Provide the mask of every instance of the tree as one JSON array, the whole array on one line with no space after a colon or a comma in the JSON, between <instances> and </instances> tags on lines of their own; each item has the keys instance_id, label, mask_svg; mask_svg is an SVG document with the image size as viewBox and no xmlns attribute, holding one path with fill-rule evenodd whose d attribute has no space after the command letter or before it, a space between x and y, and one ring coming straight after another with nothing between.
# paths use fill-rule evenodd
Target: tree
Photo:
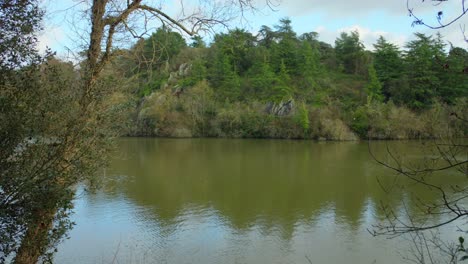
<instances>
[{"instance_id":1,"label":"tree","mask_svg":"<svg viewBox=\"0 0 468 264\"><path fill-rule=\"evenodd\" d=\"M44 172L42 165L46 165L49 160L43 156L45 150L53 151L41 144L28 141L28 136L43 132L51 122L44 122L44 106L40 102L39 96L43 95L44 80L39 70L39 64L43 62L43 58L37 53L35 46L37 37L36 36L43 14L36 1L5 1L0 1L1 32L0 52L0 157L0 263L4 263L9 255L18 251L21 240L30 223L34 221L33 211L37 208L37 200L43 201L42 197L36 191L42 186L32 185L28 178ZM33 169L38 172L32 174ZM53 156L54 152L48 154Z\"/></svg>"},{"instance_id":2,"label":"tree","mask_svg":"<svg viewBox=\"0 0 468 264\"><path fill-rule=\"evenodd\" d=\"M379 80L382 84L382 92L387 100L392 96L392 90L398 85L399 81L404 73L404 66L402 57L400 51L397 46L389 42L381 35L374 46L375 50L374 55L374 64L377 75Z\"/></svg>"},{"instance_id":3,"label":"tree","mask_svg":"<svg viewBox=\"0 0 468 264\"><path fill-rule=\"evenodd\" d=\"M184 48L187 46L185 40L179 33L171 31L170 29L164 26L157 29L156 32L152 33L150 37L144 40L143 46L141 50L137 51L141 57L140 61L147 65L144 66L156 71L163 63L167 63L170 58L172 58L180 52Z\"/></svg>"},{"instance_id":4,"label":"tree","mask_svg":"<svg viewBox=\"0 0 468 264\"><path fill-rule=\"evenodd\" d=\"M452 46L447 57L445 61L439 61L438 66L440 70L440 76L441 84L438 93L440 100L448 104L452 104L456 103L457 98L464 97L468 97L468 75L466 70L468 66L468 52L464 49L457 47Z\"/></svg>"},{"instance_id":5,"label":"tree","mask_svg":"<svg viewBox=\"0 0 468 264\"><path fill-rule=\"evenodd\" d=\"M235 29L230 31L226 34L216 34L213 45L217 47L218 51L222 53L227 56L233 65L236 72L241 75L248 70L251 66L253 62L250 56L251 50L253 49L255 40L254 36L250 33L242 29Z\"/></svg>"},{"instance_id":6,"label":"tree","mask_svg":"<svg viewBox=\"0 0 468 264\"><path fill-rule=\"evenodd\" d=\"M41 20L45 11L40 9L35 1L2 0L0 3L0 21L2 21L0 27L2 32L0 36L0 70L4 71L13 69L26 64L40 59L36 51L35 43L37 42L37 33L41 28Z\"/></svg>"},{"instance_id":7,"label":"tree","mask_svg":"<svg viewBox=\"0 0 468 264\"><path fill-rule=\"evenodd\" d=\"M35 0L25 1L2 0L0 13L2 32L13 33L0 41L1 57L9 71L2 71L0 96L1 106L0 176L1 260L5 260L13 255L15 263L35 263L42 257L52 256L53 248L71 226L67 216L71 209L76 185L86 180L94 181L93 173L107 153L114 134L110 125L116 108L111 108L105 99L109 99L114 85L111 71L106 71L110 61L121 53L115 46L116 36L129 35L138 39L145 34L149 17L193 36L217 24L225 23L241 12L252 10L253 1L225 1L207 2L202 9L197 9L182 20L176 20L159 8L146 4L142 0L122 1L98 0L80 2L90 21L91 26L85 59L79 72L63 74L48 62L24 65L37 57L34 47L36 42L35 33L39 27L42 13ZM133 23L144 24L135 28Z\"/></svg>"},{"instance_id":8,"label":"tree","mask_svg":"<svg viewBox=\"0 0 468 264\"><path fill-rule=\"evenodd\" d=\"M230 59L228 55L224 54L222 51L217 54L216 60L214 64L213 71L210 78L212 85L215 89L216 96L220 98L227 98L231 100L235 100L239 98L240 94L240 79L232 64Z\"/></svg>"},{"instance_id":9,"label":"tree","mask_svg":"<svg viewBox=\"0 0 468 264\"><path fill-rule=\"evenodd\" d=\"M264 56L256 57L255 61L248 74L250 81L250 94L254 97L262 100L267 101L272 97L273 87L277 81L277 77L270 65L268 59L268 51L265 49L261 49L259 53Z\"/></svg>"},{"instance_id":10,"label":"tree","mask_svg":"<svg viewBox=\"0 0 468 264\"><path fill-rule=\"evenodd\" d=\"M258 36L260 37L259 42L260 45L270 49L275 42L276 35L275 33L270 27L263 25L259 31L259 35Z\"/></svg>"},{"instance_id":11,"label":"tree","mask_svg":"<svg viewBox=\"0 0 468 264\"><path fill-rule=\"evenodd\" d=\"M198 35L196 35L192 37L192 43L190 45L191 47L196 48L206 48L206 44L202 38Z\"/></svg>"},{"instance_id":12,"label":"tree","mask_svg":"<svg viewBox=\"0 0 468 264\"><path fill-rule=\"evenodd\" d=\"M363 62L364 56L364 46L360 40L358 31L353 31L349 34L343 31L341 34L335 41L335 49L338 60L341 62L344 68L344 72L353 74L357 74L362 73Z\"/></svg>"},{"instance_id":13,"label":"tree","mask_svg":"<svg viewBox=\"0 0 468 264\"><path fill-rule=\"evenodd\" d=\"M293 91L292 87L291 86L291 78L284 61L281 61L280 68L280 70L278 74L277 82L273 87L273 95L269 98L275 102L280 102L292 97Z\"/></svg>"},{"instance_id":14,"label":"tree","mask_svg":"<svg viewBox=\"0 0 468 264\"><path fill-rule=\"evenodd\" d=\"M282 62L290 74L296 75L298 74L299 64L299 42L296 35L291 25L292 21L288 18L284 18L280 20L280 24L274 27L278 30L275 31L276 41L275 45L272 46L271 54L272 58L272 65L274 68L275 72L279 73L281 69Z\"/></svg>"},{"instance_id":15,"label":"tree","mask_svg":"<svg viewBox=\"0 0 468 264\"><path fill-rule=\"evenodd\" d=\"M439 40L420 33L415 33L416 40L411 41L405 46L408 50L405 55L406 66L408 74L409 90L403 91L405 95L403 99L405 104L414 109L421 109L429 107L433 102L441 85L441 82L439 76L440 68L436 62L445 60L444 47Z\"/></svg>"},{"instance_id":16,"label":"tree","mask_svg":"<svg viewBox=\"0 0 468 264\"><path fill-rule=\"evenodd\" d=\"M316 45L312 46L309 41L302 41L301 46L299 57L301 62L299 67L299 71L304 80L304 85L303 89L315 87L316 85L316 79L320 73L321 67L319 59L319 52Z\"/></svg>"},{"instance_id":17,"label":"tree","mask_svg":"<svg viewBox=\"0 0 468 264\"><path fill-rule=\"evenodd\" d=\"M366 84L367 104L369 105L374 102L382 102L383 98L382 93L382 86L380 82L377 77L376 71L373 65L374 64L370 64L368 69L369 81L367 85Z\"/></svg>"}]
</instances>

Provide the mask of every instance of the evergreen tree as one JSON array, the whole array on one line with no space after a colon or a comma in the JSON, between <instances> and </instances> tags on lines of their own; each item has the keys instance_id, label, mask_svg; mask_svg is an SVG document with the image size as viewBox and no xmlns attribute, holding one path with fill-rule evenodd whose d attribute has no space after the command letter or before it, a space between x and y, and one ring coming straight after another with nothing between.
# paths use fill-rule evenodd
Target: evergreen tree
<instances>
[{"instance_id":1,"label":"evergreen tree","mask_svg":"<svg viewBox=\"0 0 468 264\"><path fill-rule=\"evenodd\" d=\"M466 71L468 66L468 52L464 49L457 47L452 47L445 62L443 62L438 65L442 70L441 79L441 85L439 89L438 94L441 100L447 103L453 103L456 99L460 97L464 97L468 96L468 75Z\"/></svg>"},{"instance_id":2,"label":"evergreen tree","mask_svg":"<svg viewBox=\"0 0 468 264\"><path fill-rule=\"evenodd\" d=\"M251 68L249 72L250 80L250 85L251 85L249 94L254 98L258 98L259 99L268 101L271 96L272 96L273 92L273 87L278 81L277 77L269 64L267 57L266 56L262 59L257 59L253 66Z\"/></svg>"},{"instance_id":3,"label":"evergreen tree","mask_svg":"<svg viewBox=\"0 0 468 264\"><path fill-rule=\"evenodd\" d=\"M206 44L202 38L198 35L191 37L192 41L192 44L191 42L190 47L197 48L206 48Z\"/></svg>"},{"instance_id":4,"label":"evergreen tree","mask_svg":"<svg viewBox=\"0 0 468 264\"><path fill-rule=\"evenodd\" d=\"M319 53L317 48L312 46L308 41L302 41L300 52L300 59L301 61L299 70L300 74L303 78L304 82L303 85L303 89L308 88L312 88L316 86L316 79L318 76L321 68L319 58Z\"/></svg>"},{"instance_id":5,"label":"evergreen tree","mask_svg":"<svg viewBox=\"0 0 468 264\"><path fill-rule=\"evenodd\" d=\"M223 52L229 58L230 62L234 65L236 71L240 76L244 73L250 68L253 63L250 57L251 51L254 46L255 40L254 36L250 33L242 29L235 29L230 31L226 34L219 34L215 36L214 44L220 52Z\"/></svg>"},{"instance_id":6,"label":"evergreen tree","mask_svg":"<svg viewBox=\"0 0 468 264\"><path fill-rule=\"evenodd\" d=\"M400 51L397 46L393 44L388 42L384 37L380 36L376 44L374 44L375 51L374 54L374 62L375 70L377 74L379 80L382 84L382 92L387 100L390 98L392 90L399 83L398 81L404 74L404 69L402 56Z\"/></svg>"},{"instance_id":7,"label":"evergreen tree","mask_svg":"<svg viewBox=\"0 0 468 264\"><path fill-rule=\"evenodd\" d=\"M170 28L164 27L159 27L149 38L144 40L142 44L142 49L139 53L140 61L144 62L154 70L162 65L178 54L181 50L187 46L185 40L179 33L170 31Z\"/></svg>"},{"instance_id":8,"label":"evergreen tree","mask_svg":"<svg viewBox=\"0 0 468 264\"><path fill-rule=\"evenodd\" d=\"M207 78L207 69L205 63L205 61L201 58L196 58L191 64L191 68L190 75L187 79L186 85L191 86L193 86L199 82Z\"/></svg>"},{"instance_id":9,"label":"evergreen tree","mask_svg":"<svg viewBox=\"0 0 468 264\"><path fill-rule=\"evenodd\" d=\"M299 75L299 42L295 33L292 28L290 19L286 18L280 20L280 24L274 27L278 30L275 33L278 41L276 45L272 45L272 63L275 68L275 71L279 73L281 65L283 62L288 72L294 75Z\"/></svg>"},{"instance_id":10,"label":"evergreen tree","mask_svg":"<svg viewBox=\"0 0 468 264\"><path fill-rule=\"evenodd\" d=\"M276 35L275 33L270 27L263 25L259 31L259 34L260 38L258 41L260 45L269 49L270 49L275 42Z\"/></svg>"},{"instance_id":11,"label":"evergreen tree","mask_svg":"<svg viewBox=\"0 0 468 264\"><path fill-rule=\"evenodd\" d=\"M354 31L349 34L345 32L341 33L340 37L337 38L335 42L335 49L336 55L340 63L343 65L345 73L356 74L362 74L365 62L366 62L364 50L364 46L360 40L359 33L356 31Z\"/></svg>"},{"instance_id":12,"label":"evergreen tree","mask_svg":"<svg viewBox=\"0 0 468 264\"><path fill-rule=\"evenodd\" d=\"M221 52L219 52L214 65L213 72L211 76L211 83L218 98L227 98L231 100L235 100L239 98L240 94L240 79L233 66L231 63L229 56Z\"/></svg>"},{"instance_id":13,"label":"evergreen tree","mask_svg":"<svg viewBox=\"0 0 468 264\"><path fill-rule=\"evenodd\" d=\"M273 93L271 97L272 101L279 102L291 97L293 94L293 90L291 86L291 78L287 70L286 65L283 60L280 65L280 70L278 74L278 79L276 84L274 87Z\"/></svg>"},{"instance_id":14,"label":"evergreen tree","mask_svg":"<svg viewBox=\"0 0 468 264\"><path fill-rule=\"evenodd\" d=\"M405 95L403 98L405 104L415 109L420 109L425 108L431 105L441 85L441 81L439 77L440 67L437 62L445 60L444 47L439 41L420 33L415 33L416 39L410 42L405 46L408 50L405 57L407 74L408 72L409 91L402 91Z\"/></svg>"}]
</instances>

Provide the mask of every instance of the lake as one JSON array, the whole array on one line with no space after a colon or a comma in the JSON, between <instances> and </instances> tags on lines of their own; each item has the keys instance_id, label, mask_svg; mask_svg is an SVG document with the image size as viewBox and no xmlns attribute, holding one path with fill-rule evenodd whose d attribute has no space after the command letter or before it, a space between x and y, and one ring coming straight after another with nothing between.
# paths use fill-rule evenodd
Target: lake
<instances>
[{"instance_id":1,"label":"lake","mask_svg":"<svg viewBox=\"0 0 468 264\"><path fill-rule=\"evenodd\" d=\"M121 140L109 167L101 172L103 188L93 193L84 192L82 185L78 191L73 218L77 226L69 233L71 238L60 245L55 259L57 263L311 263L400 263L411 245L406 237L389 238L372 236L369 232L375 224L386 223L382 204L395 208L402 218L418 213L416 199L421 198L434 203L439 196L429 190L412 185L403 178L377 164L370 156L367 142L329 142L274 140L125 138ZM371 142L371 150L384 159L389 159L385 149L389 147L400 157L411 159L420 155L417 142L381 142ZM463 181L450 174L443 181ZM446 231L445 236L456 240L456 233Z\"/></svg>"}]
</instances>

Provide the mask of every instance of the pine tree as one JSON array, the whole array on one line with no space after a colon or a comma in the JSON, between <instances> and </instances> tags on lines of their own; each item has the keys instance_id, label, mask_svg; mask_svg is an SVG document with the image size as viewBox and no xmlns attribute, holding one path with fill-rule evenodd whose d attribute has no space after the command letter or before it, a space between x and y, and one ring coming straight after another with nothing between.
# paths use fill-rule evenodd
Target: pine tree
<instances>
[{"instance_id":1,"label":"pine tree","mask_svg":"<svg viewBox=\"0 0 468 264\"><path fill-rule=\"evenodd\" d=\"M301 61L300 66L300 74L304 80L303 89L316 87L316 78L318 77L320 70L319 52L316 48L311 46L311 44L307 41L302 41L300 53L300 57Z\"/></svg>"},{"instance_id":2,"label":"pine tree","mask_svg":"<svg viewBox=\"0 0 468 264\"><path fill-rule=\"evenodd\" d=\"M382 84L382 92L386 99L389 99L392 94L392 90L397 86L399 81L404 73L403 60L400 51L397 46L393 44L388 42L384 37L380 36L376 44L374 44L375 51L374 54L374 64L377 75L379 80Z\"/></svg>"},{"instance_id":3,"label":"pine tree","mask_svg":"<svg viewBox=\"0 0 468 264\"><path fill-rule=\"evenodd\" d=\"M468 53L465 49L457 47L451 47L446 62L443 62L438 65L442 71L441 76L441 85L438 92L438 95L442 101L450 104L455 102L456 99L460 97L464 97L468 96L468 74L465 72L468 66Z\"/></svg>"},{"instance_id":4,"label":"pine tree","mask_svg":"<svg viewBox=\"0 0 468 264\"><path fill-rule=\"evenodd\" d=\"M268 61L268 60L265 56L264 59L257 60L251 68L249 74L251 82L251 89L250 94L255 98L268 101L272 94L273 89L272 89L275 84L278 80Z\"/></svg>"},{"instance_id":5,"label":"pine tree","mask_svg":"<svg viewBox=\"0 0 468 264\"><path fill-rule=\"evenodd\" d=\"M275 86L274 87L273 95L271 97L272 100L277 102L282 101L292 96L293 92L291 85L291 78L286 68L286 64L282 61L281 60L280 69L280 70L278 74L278 80Z\"/></svg>"},{"instance_id":6,"label":"pine tree","mask_svg":"<svg viewBox=\"0 0 468 264\"><path fill-rule=\"evenodd\" d=\"M361 41L359 35L358 31L354 31L349 34L345 32L341 33L340 37L336 39L335 44L335 49L336 55L341 64L343 65L345 73L356 74L362 73L363 65L365 61L364 56L364 46Z\"/></svg>"},{"instance_id":7,"label":"pine tree","mask_svg":"<svg viewBox=\"0 0 468 264\"><path fill-rule=\"evenodd\" d=\"M219 52L214 66L214 71L211 76L211 82L215 92L217 93L217 97L222 98L228 98L231 100L235 100L239 98L240 94L240 79L233 66L228 56L221 52Z\"/></svg>"},{"instance_id":8,"label":"pine tree","mask_svg":"<svg viewBox=\"0 0 468 264\"><path fill-rule=\"evenodd\" d=\"M440 68L437 62L445 60L444 47L440 41L436 40L431 37L420 33L415 33L416 40L410 41L406 46L407 50L405 58L409 84L409 90L403 92L405 96L402 98L407 105L415 109L420 109L429 107L432 103L441 85L440 74L439 75Z\"/></svg>"},{"instance_id":9,"label":"pine tree","mask_svg":"<svg viewBox=\"0 0 468 264\"><path fill-rule=\"evenodd\" d=\"M274 33L277 39L277 43L274 45L272 45L272 64L274 67L275 72L280 72L281 63L285 63L284 64L288 72L293 75L298 75L299 65L300 65L299 56L299 43L296 34L293 30L291 24L291 19L285 18L280 20L280 24L274 27L278 30Z\"/></svg>"}]
</instances>

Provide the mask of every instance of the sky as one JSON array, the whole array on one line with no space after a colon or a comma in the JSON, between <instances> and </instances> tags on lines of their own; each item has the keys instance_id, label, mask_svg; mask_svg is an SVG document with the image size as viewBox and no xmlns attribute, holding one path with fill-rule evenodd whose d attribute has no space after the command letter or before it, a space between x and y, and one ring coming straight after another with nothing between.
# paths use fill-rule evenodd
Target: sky
<instances>
[{"instance_id":1,"label":"sky","mask_svg":"<svg viewBox=\"0 0 468 264\"><path fill-rule=\"evenodd\" d=\"M254 0L257 4L258 10L254 13L245 13L243 18L234 19L229 25L231 28L242 27L255 34L263 24L273 28L281 18L288 17L292 22L293 29L299 34L315 31L319 33L319 40L332 44L341 32L349 32L357 29L366 48L372 50L376 39L381 35L391 42L403 47L405 43L413 39L414 33L419 32L429 34L441 33L445 41L450 42L456 46L468 48L468 44L464 41L461 27L468 26L468 14L450 26L437 31L421 26L412 26L413 19L408 14L407 3L425 23L437 25L436 15L438 11L443 11L442 22L446 22L459 15L462 11L462 0L449 0L434 6L434 1L412 0L387 0L383 1L369 0L356 0L352 1L334 0L283 0L279 2L274 2L273 10L265 5L265 0ZM83 48L82 43L87 37L86 32L90 28L81 14L83 6L79 6L79 0L42 0L42 5L47 13L44 23L44 29L39 38L39 47L41 51L48 47L57 52L60 56L65 57L71 51L76 51ZM186 10L195 5L200 0L147 0L146 3L154 3L168 13L176 17L180 15L181 6L184 6ZM213 34L207 34L204 39L211 39ZM226 29L218 28L219 32Z\"/></svg>"}]
</instances>

